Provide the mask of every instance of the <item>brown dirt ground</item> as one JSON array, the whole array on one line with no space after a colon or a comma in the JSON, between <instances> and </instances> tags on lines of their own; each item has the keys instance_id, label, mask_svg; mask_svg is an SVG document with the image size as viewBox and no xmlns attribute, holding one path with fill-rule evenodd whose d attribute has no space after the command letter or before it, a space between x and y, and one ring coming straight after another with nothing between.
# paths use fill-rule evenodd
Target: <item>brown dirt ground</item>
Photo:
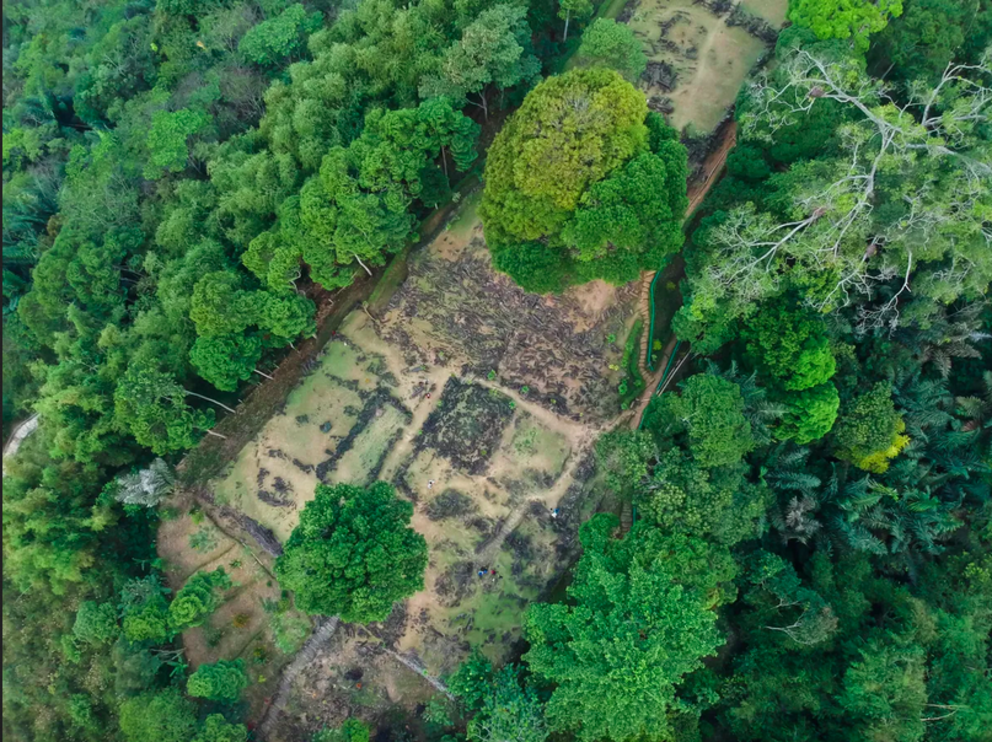
<instances>
[{"instance_id":1,"label":"brown dirt ground","mask_svg":"<svg viewBox=\"0 0 992 742\"><path fill-rule=\"evenodd\" d=\"M724 119L748 73L768 47L766 43L751 35L743 27L727 25L727 13L719 17L702 4L691 0L641 0L628 5L623 15L642 43L650 61L663 63L671 67L677 75L674 88L667 89L657 85L641 84L649 98L668 98L674 110L669 116L670 123L680 130L690 125L696 133L705 134L711 131ZM786 0L748 0L743 8L779 27L787 6Z\"/></svg>"},{"instance_id":2,"label":"brown dirt ground","mask_svg":"<svg viewBox=\"0 0 992 742\"><path fill-rule=\"evenodd\" d=\"M245 692L249 719L256 718L275 689L282 669L293 657L279 652L273 642L268 615L263 608L263 600L278 600L281 592L271 573L271 560L263 553L238 540L237 535L215 522L208 513L194 507L191 498L181 495L167 503L178 515L161 523L157 537L158 552L166 559L164 571L169 587L175 592L196 572L224 568L234 586L220 595L222 603L205 625L183 632L183 644L190 669L222 659L243 658L252 683ZM212 532L216 546L206 551L190 549L189 538L202 529Z\"/></svg>"}]
</instances>

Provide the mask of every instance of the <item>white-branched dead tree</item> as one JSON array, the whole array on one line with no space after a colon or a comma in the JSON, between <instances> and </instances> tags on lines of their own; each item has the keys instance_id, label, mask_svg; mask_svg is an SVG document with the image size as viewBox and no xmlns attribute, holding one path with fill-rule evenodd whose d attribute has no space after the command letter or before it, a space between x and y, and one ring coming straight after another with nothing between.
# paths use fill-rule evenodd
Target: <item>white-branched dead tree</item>
<instances>
[{"instance_id":1,"label":"white-branched dead tree","mask_svg":"<svg viewBox=\"0 0 992 742\"><path fill-rule=\"evenodd\" d=\"M828 99L850 109L851 117L837 131L842 153L837 157L796 164L781 178L779 192L788 194L790 218L784 222L749 205L733 210L722 223L711 228L704 242L711 253L704 274L694 276L693 301L721 302L734 316L744 314L748 305L777 291L787 275L792 285L802 286L810 305L825 312L857 301L865 306L860 315L859 331L898 326L900 300L913 291L943 304L963 296L982 295L992 279L992 145L977 132L992 116L992 49L979 65L949 65L936 85L913 84L898 104L885 84L866 75L854 60L829 61L796 49L774 73L763 75L749 86L747 111L740 117L744 138L771 140L782 127L800 124L811 108ZM897 279L902 283L884 304L871 305L880 284L892 285Z\"/></svg>"},{"instance_id":2,"label":"white-branched dead tree","mask_svg":"<svg viewBox=\"0 0 992 742\"><path fill-rule=\"evenodd\" d=\"M117 480L118 487L114 498L126 505L139 505L147 507L156 507L172 490L175 483L173 469L162 458L156 458L147 468L119 476Z\"/></svg>"}]
</instances>

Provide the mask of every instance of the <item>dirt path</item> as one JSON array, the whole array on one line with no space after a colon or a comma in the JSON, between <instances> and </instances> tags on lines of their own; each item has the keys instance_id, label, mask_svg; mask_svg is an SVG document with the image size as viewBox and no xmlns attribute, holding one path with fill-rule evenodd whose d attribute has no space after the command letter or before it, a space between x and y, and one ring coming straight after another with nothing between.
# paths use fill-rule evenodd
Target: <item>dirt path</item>
<instances>
[{"instance_id":1,"label":"dirt path","mask_svg":"<svg viewBox=\"0 0 992 742\"><path fill-rule=\"evenodd\" d=\"M512 399L519 409L527 412L548 428L564 436L568 442L571 449L568 461L555 483L542 494L522 501L508 514L499 532L478 551L475 558L476 568L488 567L495 559L505 541L530 511L533 503L540 503L549 508L559 503L574 481L575 471L588 454L598 435L611 426L592 426L562 417L531 401L519 393L484 379L473 377L465 378L479 385L499 391Z\"/></svg>"},{"instance_id":2,"label":"dirt path","mask_svg":"<svg viewBox=\"0 0 992 742\"><path fill-rule=\"evenodd\" d=\"M686 221L690 218L696 209L700 205L710 189L716 182L722 172L729 153L736 144L737 128L736 121L730 120L722 129L718 146L708 154L703 164L700 177L696 178L690 185L688 189L689 205L686 212Z\"/></svg>"},{"instance_id":3,"label":"dirt path","mask_svg":"<svg viewBox=\"0 0 992 742\"><path fill-rule=\"evenodd\" d=\"M705 159L701 173L688 187L689 204L686 211L685 222L687 223L724 170L726 159L736 143L736 122L732 120L725 125L720 134L719 145ZM647 367L647 360L652 341L651 324L651 288L657 271L649 271L642 275L638 306L643 318L645 330L642 336L639 363L640 372L647 382L644 394L638 404L638 409L642 412L655 388L659 382L673 344L671 340L666 346L653 374ZM639 421L640 415L634 417Z\"/></svg>"},{"instance_id":4,"label":"dirt path","mask_svg":"<svg viewBox=\"0 0 992 742\"><path fill-rule=\"evenodd\" d=\"M497 534L482 546L475 556L475 569L487 568L494 562L504 542L530 511L533 503L539 503L549 508L561 501L573 482L575 471L588 453L595 439L594 435L590 436L573 450L567 465L554 485L545 491L541 496L529 498L518 504L509 514Z\"/></svg>"},{"instance_id":5,"label":"dirt path","mask_svg":"<svg viewBox=\"0 0 992 742\"><path fill-rule=\"evenodd\" d=\"M662 351L656 371L646 378L647 383L644 391L641 396L632 407L632 414L629 420L630 427L635 430L639 427L641 418L655 391L669 362L670 357L676 346L677 339L673 334Z\"/></svg>"},{"instance_id":6,"label":"dirt path","mask_svg":"<svg viewBox=\"0 0 992 742\"><path fill-rule=\"evenodd\" d=\"M3 448L3 458L4 460L15 455L23 442L29 436L37 429L39 422L39 415L36 413L20 423L15 427Z\"/></svg>"},{"instance_id":7,"label":"dirt path","mask_svg":"<svg viewBox=\"0 0 992 742\"><path fill-rule=\"evenodd\" d=\"M517 408L527 412L545 426L555 432L562 434L574 448L583 440L588 433L596 433L609 428L605 425L601 426L591 425L560 416L554 412L530 400L515 390L500 385L487 379L465 374L464 379L480 386L498 391L513 400Z\"/></svg>"},{"instance_id":8,"label":"dirt path","mask_svg":"<svg viewBox=\"0 0 992 742\"><path fill-rule=\"evenodd\" d=\"M402 436L389 453L380 471L379 478L384 481L392 481L397 470L413 451L417 433L423 426L430 414L436 407L427 399L421 398L414 409L410 422L404 427ZM438 367L422 374L429 386L433 386L439 389L443 388L451 373L447 368Z\"/></svg>"},{"instance_id":9,"label":"dirt path","mask_svg":"<svg viewBox=\"0 0 992 742\"><path fill-rule=\"evenodd\" d=\"M282 712L284 711L292 685L296 678L315 658L319 650L330 641L339 625L338 617L329 618L325 617L297 654L288 667L283 671L277 691L270 704L266 707L263 717L258 726L255 738L264 742L271 733Z\"/></svg>"},{"instance_id":10,"label":"dirt path","mask_svg":"<svg viewBox=\"0 0 992 742\"><path fill-rule=\"evenodd\" d=\"M384 651L393 657L399 662L414 672L422 678L438 691L443 694L452 701L456 700L454 696L440 679L429 674L427 670L417 661L382 644Z\"/></svg>"}]
</instances>

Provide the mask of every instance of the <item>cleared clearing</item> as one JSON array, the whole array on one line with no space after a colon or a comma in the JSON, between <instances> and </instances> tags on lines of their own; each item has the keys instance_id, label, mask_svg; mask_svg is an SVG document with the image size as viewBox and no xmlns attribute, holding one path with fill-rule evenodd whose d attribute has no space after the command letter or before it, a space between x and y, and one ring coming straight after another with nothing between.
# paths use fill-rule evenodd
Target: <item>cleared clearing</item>
<instances>
[{"instance_id":1,"label":"cleared clearing","mask_svg":"<svg viewBox=\"0 0 992 742\"><path fill-rule=\"evenodd\" d=\"M575 554L578 526L600 502L593 477L592 443L619 411L617 366L635 311L636 285L617 289L599 281L557 297L530 296L491 270L474 199L468 199L457 216L430 246L410 255L410 276L380 311L355 310L347 317L299 386L223 474L206 485L217 507L250 518L284 543L319 483L389 481L416 506L412 525L428 539L430 552L424 590L398 606L387 623L371 628L383 645L373 652L365 638L347 627L332 643L333 651L360 664L365 682L344 679L345 661L335 660L334 682L313 683L308 670L297 680L272 738L291 738L300 723L310 728L335 720L341 702L369 705L420 703L431 691L389 652L400 652L436 677L452 671L474 646L499 661L514 650L526 605L549 593ZM243 545L198 516L184 512L161 528L159 549L170 565L170 583L176 588L196 569L237 563L240 586L230 592L208 627L188 632L183 637L193 663L244 655L257 682L251 695L253 713L261 710L283 659L275 656L262 602L280 597L267 554L258 565ZM200 538L209 548L203 553L190 548L190 537ZM265 662L255 663L256 646L265 645ZM217 532L195 536L207 526Z\"/></svg>"},{"instance_id":2,"label":"cleared clearing","mask_svg":"<svg viewBox=\"0 0 992 742\"><path fill-rule=\"evenodd\" d=\"M652 107L667 114L671 124L680 130L687 129L691 134L702 135L711 133L726 115L748 73L769 47L787 12L787 0L750 0L745 3L721 2L701 3L690 0L630 0L618 18L627 23L642 42L649 61L648 70L640 82Z\"/></svg>"}]
</instances>

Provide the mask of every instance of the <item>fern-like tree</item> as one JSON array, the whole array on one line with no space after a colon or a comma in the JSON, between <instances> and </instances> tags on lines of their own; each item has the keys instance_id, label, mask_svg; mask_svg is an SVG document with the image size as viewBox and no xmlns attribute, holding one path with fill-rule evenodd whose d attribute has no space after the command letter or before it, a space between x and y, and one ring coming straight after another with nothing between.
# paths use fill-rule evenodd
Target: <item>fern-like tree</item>
<instances>
[{"instance_id":1,"label":"fern-like tree","mask_svg":"<svg viewBox=\"0 0 992 742\"><path fill-rule=\"evenodd\" d=\"M126 505L137 505L152 508L158 505L173 489L175 482L174 471L162 458L155 458L147 468L124 474L117 478L117 488L114 494L115 499Z\"/></svg>"},{"instance_id":2,"label":"fern-like tree","mask_svg":"<svg viewBox=\"0 0 992 742\"><path fill-rule=\"evenodd\" d=\"M209 572L198 572L189 579L178 592L169 606L169 619L172 630L176 632L201 625L206 619L219 605L216 590L229 588L232 583L222 567Z\"/></svg>"}]
</instances>

